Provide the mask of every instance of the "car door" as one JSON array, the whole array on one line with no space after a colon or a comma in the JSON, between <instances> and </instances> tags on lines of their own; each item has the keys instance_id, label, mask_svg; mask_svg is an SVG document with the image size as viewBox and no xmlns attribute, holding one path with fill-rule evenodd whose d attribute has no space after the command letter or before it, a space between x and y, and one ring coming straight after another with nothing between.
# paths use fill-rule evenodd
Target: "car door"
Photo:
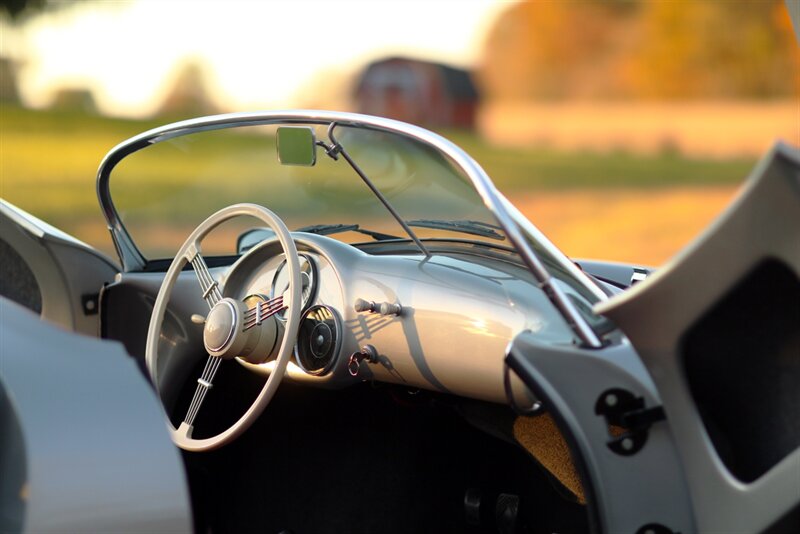
<instances>
[{"instance_id":1,"label":"car door","mask_svg":"<svg viewBox=\"0 0 800 534\"><path fill-rule=\"evenodd\" d=\"M88 245L51 226L0 198L0 256L3 260L0 264L0 294L36 312L43 318L70 330L95 336L99 333L99 294L105 284L112 281L119 270L113 261Z\"/></svg>"},{"instance_id":2,"label":"car door","mask_svg":"<svg viewBox=\"0 0 800 534\"><path fill-rule=\"evenodd\" d=\"M119 343L81 335L54 326L7 299L0 296L0 474L0 532L44 533L95 532L192 532L192 514L188 484L181 455L172 442L163 421L163 411L151 385Z\"/></svg>"},{"instance_id":3,"label":"car door","mask_svg":"<svg viewBox=\"0 0 800 534\"><path fill-rule=\"evenodd\" d=\"M663 268L629 290L597 306L595 310L613 320L633 344L656 385L679 454L698 532L800 532L800 304L800 151L780 143L760 162L733 204L700 237Z\"/></svg>"}]
</instances>

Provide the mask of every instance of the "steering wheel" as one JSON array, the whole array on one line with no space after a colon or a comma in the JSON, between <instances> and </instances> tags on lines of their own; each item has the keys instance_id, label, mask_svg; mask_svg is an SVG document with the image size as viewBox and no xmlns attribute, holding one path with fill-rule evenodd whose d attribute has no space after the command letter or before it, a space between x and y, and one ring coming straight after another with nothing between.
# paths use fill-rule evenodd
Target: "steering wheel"
<instances>
[{"instance_id":1,"label":"steering wheel","mask_svg":"<svg viewBox=\"0 0 800 534\"><path fill-rule=\"evenodd\" d=\"M146 343L146 363L152 380L159 392L159 373L163 371L166 362L159 358L158 347L167 304L179 274L187 263L191 264L199 282L203 298L211 309L205 321L203 337L208 357L202 376L198 379L195 393L186 416L177 430L167 416L167 423L173 440L180 448L190 451L206 451L215 449L232 441L244 432L259 416L270 402L284 375L297 336L300 318L301 287L299 259L295 244L286 226L277 215L264 207L253 204L237 204L226 207L210 216L194 230L180 248L169 268L162 283L152 311ZM201 242L211 231L222 223L237 216L251 216L259 219L274 231L283 249L288 267L289 278L288 301L284 300L286 293L247 309L243 302L230 298L223 298L217 282L211 275L201 253ZM192 438L195 419L209 390L213 387L214 376L222 360L240 357L251 363L262 363L270 357L275 357L275 365L257 398L245 413L227 429L211 438L199 439ZM274 314L285 309L285 328L277 322Z\"/></svg>"}]
</instances>

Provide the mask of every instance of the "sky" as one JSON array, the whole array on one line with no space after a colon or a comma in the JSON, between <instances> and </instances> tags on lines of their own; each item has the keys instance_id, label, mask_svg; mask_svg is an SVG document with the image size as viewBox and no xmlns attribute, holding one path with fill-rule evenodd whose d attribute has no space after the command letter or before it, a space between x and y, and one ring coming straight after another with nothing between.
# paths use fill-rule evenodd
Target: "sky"
<instances>
[{"instance_id":1,"label":"sky","mask_svg":"<svg viewBox=\"0 0 800 534\"><path fill-rule=\"evenodd\" d=\"M287 0L210 2L198 0L89 1L39 15L22 26L1 25L3 53L19 59L19 82L23 100L35 108L49 104L55 86L90 86L102 112L120 116L144 116L156 110L175 65L190 57L204 61L214 76L211 91L225 110L240 110L295 107L300 91L325 91L325 78L319 73L348 73L380 56L399 54L443 61L460 66L474 65L480 58L482 43L494 19L513 2L509 0L342 0L333 1Z\"/></svg>"}]
</instances>

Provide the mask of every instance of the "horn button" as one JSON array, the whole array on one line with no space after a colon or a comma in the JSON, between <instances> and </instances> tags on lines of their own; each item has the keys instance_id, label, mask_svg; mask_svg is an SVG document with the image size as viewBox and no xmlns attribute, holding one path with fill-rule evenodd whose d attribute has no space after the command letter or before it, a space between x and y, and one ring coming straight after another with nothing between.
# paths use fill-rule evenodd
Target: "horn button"
<instances>
[{"instance_id":1,"label":"horn button","mask_svg":"<svg viewBox=\"0 0 800 534\"><path fill-rule=\"evenodd\" d=\"M223 357L226 351L233 343L235 336L238 320L236 306L228 299L224 299L216 304L211 310L206 319L203 338L205 346L209 353L215 356Z\"/></svg>"}]
</instances>

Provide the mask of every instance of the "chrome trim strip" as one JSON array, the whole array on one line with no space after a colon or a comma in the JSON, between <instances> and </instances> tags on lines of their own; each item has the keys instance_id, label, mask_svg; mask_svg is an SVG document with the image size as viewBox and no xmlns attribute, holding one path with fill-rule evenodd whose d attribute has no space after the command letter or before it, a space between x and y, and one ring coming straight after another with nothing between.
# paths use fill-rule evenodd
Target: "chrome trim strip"
<instances>
[{"instance_id":1,"label":"chrome trim strip","mask_svg":"<svg viewBox=\"0 0 800 534\"><path fill-rule=\"evenodd\" d=\"M87 248L92 248L83 242L53 226L41 220L27 212L1 198L0 199L0 212L33 236L39 239L44 239L48 236L72 244L78 245Z\"/></svg>"},{"instance_id":2,"label":"chrome trim strip","mask_svg":"<svg viewBox=\"0 0 800 534\"><path fill-rule=\"evenodd\" d=\"M525 238L522 229L533 237L575 278L581 282L601 301L608 297L501 194L478 163L453 143L441 136L425 129L395 120L352 113L307 110L238 113L226 114L187 120L149 130L117 145L105 157L98 168L97 191L101 207L125 270L138 270L144 267L146 261L138 250L123 225L111 199L109 187L110 171L126 156L147 146L169 139L197 132L243 126L296 123L325 125L335 122L342 126L361 127L406 136L434 147L449 158L465 173L487 208L491 211L545 292L583 343L590 347L601 347L602 343L598 336L559 287L552 283L552 277Z\"/></svg>"}]
</instances>

